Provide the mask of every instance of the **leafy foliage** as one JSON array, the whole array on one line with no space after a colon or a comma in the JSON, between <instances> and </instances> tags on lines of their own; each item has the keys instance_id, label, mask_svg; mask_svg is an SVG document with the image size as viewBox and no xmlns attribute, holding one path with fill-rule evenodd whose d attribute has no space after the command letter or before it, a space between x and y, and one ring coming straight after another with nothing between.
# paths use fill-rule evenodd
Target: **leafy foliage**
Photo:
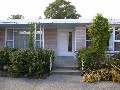
<instances>
[{"instance_id":1,"label":"leafy foliage","mask_svg":"<svg viewBox=\"0 0 120 90\"><path fill-rule=\"evenodd\" d=\"M103 81L107 81L120 82L120 65L120 61L113 60L115 61L111 61L106 64L107 67L105 68L99 69L94 71L90 71L85 74L84 73L83 79L85 82L89 82L92 83L90 82ZM118 61L119 63L117 63Z\"/></svg>"},{"instance_id":2,"label":"leafy foliage","mask_svg":"<svg viewBox=\"0 0 120 90\"><path fill-rule=\"evenodd\" d=\"M118 73L118 71L113 68L103 68L105 69L100 69L96 71L91 71L90 73L86 73L83 77L83 80L86 82L90 82L90 83L98 81L107 81L120 82L120 73Z\"/></svg>"},{"instance_id":3,"label":"leafy foliage","mask_svg":"<svg viewBox=\"0 0 120 90\"><path fill-rule=\"evenodd\" d=\"M112 56L111 55L110 59L115 60L120 60L120 52L116 53Z\"/></svg>"},{"instance_id":4,"label":"leafy foliage","mask_svg":"<svg viewBox=\"0 0 120 90\"><path fill-rule=\"evenodd\" d=\"M105 56L105 52L107 49L107 43L109 38L109 34L110 34L108 30L109 30L109 26L108 19L103 17L101 14L97 14L93 20L93 23L91 24L89 30L88 28L88 33L91 38L92 42L92 48L96 51L99 56L100 54L100 59L102 59L103 57L103 60Z\"/></svg>"},{"instance_id":5,"label":"leafy foliage","mask_svg":"<svg viewBox=\"0 0 120 90\"><path fill-rule=\"evenodd\" d=\"M0 69L3 69L5 65L9 65L10 63L10 58L9 58L12 52L16 51L17 49L5 47L5 49L4 47L1 51L0 49Z\"/></svg>"},{"instance_id":6,"label":"leafy foliage","mask_svg":"<svg viewBox=\"0 0 120 90\"><path fill-rule=\"evenodd\" d=\"M50 3L48 7L46 7L46 11L45 9L44 14L46 18L59 19L64 19L66 16L66 19L71 19L69 18L73 19L76 19L80 17L81 15L77 13L78 12L74 9L76 9L75 6L71 5L71 2L63 0L55 0L54 2Z\"/></svg>"},{"instance_id":7,"label":"leafy foliage","mask_svg":"<svg viewBox=\"0 0 120 90\"><path fill-rule=\"evenodd\" d=\"M83 80L86 82L90 82L103 81L107 81L107 80L115 82L120 82L120 53L118 53L112 56L110 61L105 60L105 52L107 49L107 45L109 37L109 31L108 31L109 29L108 20L101 15L102 14L96 14L98 15L94 18L93 22L90 27L88 31L88 33L92 41L92 48L86 48L88 49L83 48L78 50L77 59L78 57L78 66L82 67L81 66L83 60L84 61L84 65L85 71L84 71L85 73L83 77Z\"/></svg>"},{"instance_id":8,"label":"leafy foliage","mask_svg":"<svg viewBox=\"0 0 120 90\"><path fill-rule=\"evenodd\" d=\"M103 62L100 62L99 65L102 65L102 68L99 68L94 70L90 70L90 69L86 71L85 72L84 77L83 75L83 79L85 82L89 82L92 83L90 82L103 81L107 81L120 82L120 60L112 60L108 61L105 61L103 65Z\"/></svg>"},{"instance_id":9,"label":"leafy foliage","mask_svg":"<svg viewBox=\"0 0 120 90\"><path fill-rule=\"evenodd\" d=\"M15 76L19 76L32 77L40 77L42 75L49 74L50 72L50 68L49 70L50 64L50 58L52 54L52 60L54 60L54 53L52 51L41 49L20 49L22 50L18 50L12 53L10 57L10 61L11 63L10 65L5 67L10 73L11 71L11 75Z\"/></svg>"},{"instance_id":10,"label":"leafy foliage","mask_svg":"<svg viewBox=\"0 0 120 90\"><path fill-rule=\"evenodd\" d=\"M19 14L15 14L17 15L12 15L9 17L7 18L10 19L24 19L24 16Z\"/></svg>"},{"instance_id":11,"label":"leafy foliage","mask_svg":"<svg viewBox=\"0 0 120 90\"><path fill-rule=\"evenodd\" d=\"M28 45L30 49L33 49L34 47L34 36L35 24L34 23L30 23L29 26L29 30L30 34L28 36Z\"/></svg>"},{"instance_id":12,"label":"leafy foliage","mask_svg":"<svg viewBox=\"0 0 120 90\"><path fill-rule=\"evenodd\" d=\"M106 61L105 60L101 60L98 58L100 58L97 53L98 52L94 52L96 51L91 48L81 48L80 50L79 48L77 55L78 61L78 65L81 69L82 65L81 67L83 61L84 63L84 68L85 72L87 70L96 70L102 68L104 68L106 63Z\"/></svg>"}]
</instances>

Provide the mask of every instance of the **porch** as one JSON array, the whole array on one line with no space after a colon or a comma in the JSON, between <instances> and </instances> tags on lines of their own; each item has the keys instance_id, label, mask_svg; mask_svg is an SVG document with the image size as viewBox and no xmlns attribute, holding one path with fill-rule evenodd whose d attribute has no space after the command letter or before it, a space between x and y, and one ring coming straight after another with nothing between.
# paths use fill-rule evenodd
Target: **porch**
<instances>
[{"instance_id":1,"label":"porch","mask_svg":"<svg viewBox=\"0 0 120 90\"><path fill-rule=\"evenodd\" d=\"M45 21L47 22L40 22L35 25L34 40L35 49L36 48L41 48L53 50L55 52L56 56L75 56L74 52L79 48L81 47L85 47L85 28L81 25L85 25L83 23L79 24L78 24L73 20L72 22L72 20L54 21L54 23L49 21L48 23L46 19ZM28 40L27 40L29 32L28 21L25 22L25 20L18 20L20 21L14 20L16 21L12 20L15 22L10 21L2 22L0 24L0 28L3 30L0 30L0 33L2 33L1 40L0 38L0 43L2 43L0 47L4 47L21 48L28 48ZM64 22L66 21L70 21L68 23ZM44 20L39 20L42 21ZM81 26L78 26L79 25Z\"/></svg>"}]
</instances>

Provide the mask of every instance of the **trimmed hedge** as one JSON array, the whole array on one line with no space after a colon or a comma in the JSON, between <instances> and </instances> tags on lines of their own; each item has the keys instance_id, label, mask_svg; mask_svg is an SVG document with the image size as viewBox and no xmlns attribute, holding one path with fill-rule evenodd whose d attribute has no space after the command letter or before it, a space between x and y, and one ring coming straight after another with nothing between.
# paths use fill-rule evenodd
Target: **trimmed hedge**
<instances>
[{"instance_id":1,"label":"trimmed hedge","mask_svg":"<svg viewBox=\"0 0 120 90\"><path fill-rule=\"evenodd\" d=\"M0 55L4 57L1 58L1 61L4 61L3 64L2 68L5 70L6 70L11 74L8 76L19 77L33 77L37 78L45 76L50 74L50 58L52 55L52 61L54 61L55 56L53 51L42 49L17 49L19 50L16 49L6 48L2 50L1 53L3 52L6 53L2 55L2 54ZM9 61L9 65L8 63Z\"/></svg>"},{"instance_id":2,"label":"trimmed hedge","mask_svg":"<svg viewBox=\"0 0 120 90\"><path fill-rule=\"evenodd\" d=\"M5 65L9 65L10 63L10 58L9 58L12 52L17 51L19 49L4 47L6 48L1 49L0 52L0 69L3 70Z\"/></svg>"}]
</instances>

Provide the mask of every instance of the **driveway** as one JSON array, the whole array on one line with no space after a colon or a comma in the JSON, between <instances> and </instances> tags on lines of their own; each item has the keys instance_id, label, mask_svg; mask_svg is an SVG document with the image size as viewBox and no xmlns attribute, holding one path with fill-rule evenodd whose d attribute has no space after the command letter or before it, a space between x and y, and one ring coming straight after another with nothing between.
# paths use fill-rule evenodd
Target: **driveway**
<instances>
[{"instance_id":1,"label":"driveway","mask_svg":"<svg viewBox=\"0 0 120 90\"><path fill-rule=\"evenodd\" d=\"M14 78L4 77L0 77L0 90L120 90L120 83L114 83L109 81L105 82L90 83L86 83L82 81L82 77L81 76L73 75L52 75L50 76L46 79L35 79L19 78Z\"/></svg>"}]
</instances>

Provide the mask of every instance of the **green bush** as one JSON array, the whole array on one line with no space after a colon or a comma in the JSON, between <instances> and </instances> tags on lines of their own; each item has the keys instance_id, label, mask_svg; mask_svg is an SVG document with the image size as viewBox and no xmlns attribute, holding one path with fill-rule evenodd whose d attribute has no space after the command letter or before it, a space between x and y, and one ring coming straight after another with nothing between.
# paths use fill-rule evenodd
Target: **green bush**
<instances>
[{"instance_id":1,"label":"green bush","mask_svg":"<svg viewBox=\"0 0 120 90\"><path fill-rule=\"evenodd\" d=\"M88 30L88 35L90 36L92 44L92 48L96 51L99 56L99 59L105 59L105 52L107 49L107 44L109 40L109 34L110 36L109 27L109 22L107 18L103 17L103 15L102 14L98 14L94 17L93 22L90 26Z\"/></svg>"},{"instance_id":2,"label":"green bush","mask_svg":"<svg viewBox=\"0 0 120 90\"><path fill-rule=\"evenodd\" d=\"M115 53L114 55L110 57L110 59L115 60L120 60L120 51L119 53Z\"/></svg>"},{"instance_id":3,"label":"green bush","mask_svg":"<svg viewBox=\"0 0 120 90\"><path fill-rule=\"evenodd\" d=\"M93 70L94 70L102 68L106 66L106 61L105 60L101 60L100 61L99 56L93 49L89 48L85 49L87 48L81 48L80 50L79 48L77 55L78 63L78 67L80 67L81 69L82 65L82 60L84 62L84 66L85 70L90 70L88 69Z\"/></svg>"},{"instance_id":4,"label":"green bush","mask_svg":"<svg viewBox=\"0 0 120 90\"><path fill-rule=\"evenodd\" d=\"M12 48L5 47L5 49L4 47L1 51L0 49L0 69L4 69L5 64L6 65L9 65L10 63L10 58L9 58L12 52L16 51L18 49Z\"/></svg>"},{"instance_id":5,"label":"green bush","mask_svg":"<svg viewBox=\"0 0 120 90\"><path fill-rule=\"evenodd\" d=\"M14 76L18 76L33 77L40 77L42 75L49 74L50 72L50 68L49 70L50 64L50 56L53 55L52 61L54 58L54 53L52 51L41 49L21 49L19 50L18 50L12 53L10 57L10 59L11 65L4 67Z\"/></svg>"}]
</instances>

